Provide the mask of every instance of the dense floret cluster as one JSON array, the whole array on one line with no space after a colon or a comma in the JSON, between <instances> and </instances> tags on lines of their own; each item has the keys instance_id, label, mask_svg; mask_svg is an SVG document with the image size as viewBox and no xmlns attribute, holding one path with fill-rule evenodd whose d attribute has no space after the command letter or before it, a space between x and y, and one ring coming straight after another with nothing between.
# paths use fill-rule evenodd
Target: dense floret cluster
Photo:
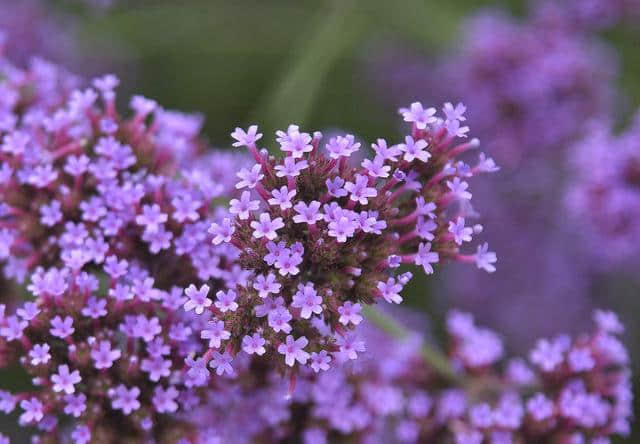
<instances>
[{"instance_id":1,"label":"dense floret cluster","mask_svg":"<svg viewBox=\"0 0 640 444\"><path fill-rule=\"evenodd\" d=\"M71 89L77 82L55 67L37 60L27 72L4 63L0 86L3 90L1 141L2 255L5 277L27 283L28 301L11 308L0 305L0 367L19 362L32 378L35 391L2 395L3 412L21 408L20 424L35 427L54 439L78 442L146 439L181 430L179 424L168 415L200 402L196 388L204 384L197 371L189 368L190 357L204 348L197 333L206 326L206 318L192 316L180 309L185 301L181 288L191 281L217 279L233 286L236 276L232 264L238 254L227 246L212 248L205 229L222 214L213 202L221 196L233 196L233 185L223 173L202 169L202 159L226 169L235 169L241 157L213 152L198 158L203 142L198 136L202 119L161 109L155 102L136 95L131 101L133 116L121 118L115 110L115 76L104 76L93 81L94 89Z\"/></svg>"},{"instance_id":2,"label":"dense floret cluster","mask_svg":"<svg viewBox=\"0 0 640 444\"><path fill-rule=\"evenodd\" d=\"M324 444L330 442L373 442L406 443L428 442L483 443L516 443L561 442L609 443L612 436L626 436L629 432L632 397L627 353L618 338L623 326L611 312L595 311L596 328L590 333L572 338L565 335L538 341L527 358L505 359L501 337L492 331L475 325L471 314L452 312L447 319L450 362L463 382L458 384L446 384L423 360L420 335L413 333L401 340L392 338L368 324L360 327L362 335L379 347L367 351L360 360L318 374L308 371L298 380L298 388L289 401L282 396L288 388L275 377L271 384L258 390L229 392L222 400L214 401L205 409L194 414L207 425L205 433L222 440L240 436L236 442L250 442L258 437L273 443L284 437L308 444ZM226 410L227 405L234 405L233 411L218 416L215 412Z\"/></svg>"},{"instance_id":3,"label":"dense floret cluster","mask_svg":"<svg viewBox=\"0 0 640 444\"><path fill-rule=\"evenodd\" d=\"M492 160L480 154L479 161L472 166L459 159L461 155L479 145L477 140L464 141L469 127L463 126L465 106L445 104L443 117L438 117L434 108L425 108L417 102L402 112L404 120L412 124L412 130L402 143L390 144L380 138L372 145L375 155L362 161L360 166L351 165L348 158L362 146L352 135L336 136L322 145L322 133L305 133L295 124L276 134L283 158L270 156L255 143L262 137L256 126L234 130L235 145L248 147L257 163L239 171L237 188L243 190L240 198L230 201L231 217L211 226L214 244L230 243L239 249L239 263L246 273L236 286L208 297L209 288L191 286L185 291L190 300L184 307L197 313L212 312L216 320L201 334L210 340L213 352L283 355L284 366L305 365L317 371L328 369L336 354L343 354L354 360L364 349L364 343L350 332L362 319L362 306L381 301L400 304L402 287L411 279L411 272L394 273L401 264L414 264L422 267L426 274L434 273L434 264L444 261L472 262L488 272L494 271L495 254L483 243L471 254L461 253L461 246L482 230L481 226L466 226L465 216L471 196L467 180L474 175L498 170Z\"/></svg>"}]
</instances>

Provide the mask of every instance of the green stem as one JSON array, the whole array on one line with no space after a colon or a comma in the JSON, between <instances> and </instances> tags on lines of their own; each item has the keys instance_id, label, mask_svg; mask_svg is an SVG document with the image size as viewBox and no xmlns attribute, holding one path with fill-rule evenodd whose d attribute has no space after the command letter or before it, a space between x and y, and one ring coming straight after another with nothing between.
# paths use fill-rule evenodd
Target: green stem
<instances>
[{"instance_id":1,"label":"green stem","mask_svg":"<svg viewBox=\"0 0 640 444\"><path fill-rule=\"evenodd\" d=\"M424 343L421 349L421 354L425 362L437 373L442 377L456 384L464 384L464 377L459 373L454 370L445 354L430 344ZM363 306L363 312L367 319L373 323L394 338L401 339L405 338L409 335L409 331L389 316L372 306Z\"/></svg>"}]
</instances>

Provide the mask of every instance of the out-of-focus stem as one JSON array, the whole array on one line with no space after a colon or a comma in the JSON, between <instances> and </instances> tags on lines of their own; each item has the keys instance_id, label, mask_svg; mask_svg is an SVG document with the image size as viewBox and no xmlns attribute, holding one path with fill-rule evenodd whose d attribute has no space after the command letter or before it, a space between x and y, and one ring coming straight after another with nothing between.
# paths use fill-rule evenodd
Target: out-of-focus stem
<instances>
[{"instance_id":1,"label":"out-of-focus stem","mask_svg":"<svg viewBox=\"0 0 640 444\"><path fill-rule=\"evenodd\" d=\"M441 351L429 344L424 343L421 348L421 353L424 360L438 375L456 384L465 384L464 376L455 371L446 355ZM401 339L409 336L409 331L402 325L373 306L363 306L363 312L368 320L372 322L394 338Z\"/></svg>"}]
</instances>

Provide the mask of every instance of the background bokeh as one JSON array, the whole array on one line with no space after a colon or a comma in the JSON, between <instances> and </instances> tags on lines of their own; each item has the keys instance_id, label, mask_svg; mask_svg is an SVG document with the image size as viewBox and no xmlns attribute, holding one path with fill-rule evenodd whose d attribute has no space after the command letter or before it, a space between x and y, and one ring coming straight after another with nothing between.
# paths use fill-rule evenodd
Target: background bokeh
<instances>
[{"instance_id":1,"label":"background bokeh","mask_svg":"<svg viewBox=\"0 0 640 444\"><path fill-rule=\"evenodd\" d=\"M471 16L486 7L523 19L530 7L520 0L491 1L485 0L408 0L400 2L377 0L301 0L275 1L247 0L229 1L209 0L97 1L17 2L0 0L0 27L9 27L7 47L23 59L28 52L39 51L86 77L107 71L116 73L122 80L123 91L153 97L168 108L201 113L206 117L205 132L215 147L229 147L231 129L257 122L266 135L293 122L310 129L341 129L367 141L379 137L394 139L398 134L396 108L414 98L434 106L453 93L460 100L455 77L434 75L442 61L461 53L460 42ZM485 198L481 194L476 210L487 213L486 232L506 270L460 286L443 275L436 279L415 279L406 296L407 304L428 313L434 335L440 333L443 314L449 307L460 306L475 313L479 322L501 331L514 351L526 351L536 336L581 330L592 307L605 307L617 311L627 326L626 340L637 370L640 363L640 327L636 324L640 310L640 280L633 266L591 270L584 259L590 252L575 246L581 242L561 211L562 192L552 186L531 197L529 185L541 167L545 175L558 176L568 174L564 159L545 160L525 154L516 168L487 180ZM595 30L588 36L613 54L612 81L615 97L609 117L621 129L640 105L640 24L631 21ZM46 32L35 37L24 31L27 23ZM576 137L557 149L568 150L580 137ZM9 377L0 380L1 386L18 383ZM502 122L496 121L492 130L499 135ZM467 270L455 270L457 278L464 278ZM640 442L637 430L628 442ZM468 124L474 133L473 108ZM492 146L484 143L484 150L492 155ZM505 206L491 201L507 199ZM11 33L11 26L23 31Z\"/></svg>"}]
</instances>

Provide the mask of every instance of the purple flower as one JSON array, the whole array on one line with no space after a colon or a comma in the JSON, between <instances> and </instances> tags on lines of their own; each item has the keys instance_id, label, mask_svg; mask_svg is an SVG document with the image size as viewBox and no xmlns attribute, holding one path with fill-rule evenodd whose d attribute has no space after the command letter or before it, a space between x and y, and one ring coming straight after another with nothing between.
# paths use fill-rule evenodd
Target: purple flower
<instances>
[{"instance_id":1,"label":"purple flower","mask_svg":"<svg viewBox=\"0 0 640 444\"><path fill-rule=\"evenodd\" d=\"M299 284L297 292L293 296L292 306L301 309L300 316L304 319L309 319L314 313L319 315L322 311L321 302L322 304L322 297L318 295L314 287L313 283L306 283L305 285Z\"/></svg>"},{"instance_id":2,"label":"purple flower","mask_svg":"<svg viewBox=\"0 0 640 444\"><path fill-rule=\"evenodd\" d=\"M251 201L251 193L247 191L243 191L240 199L232 199L230 202L230 212L238 216L241 220L245 220L249 218L250 212L259 210L260 205L259 201Z\"/></svg>"},{"instance_id":3,"label":"purple flower","mask_svg":"<svg viewBox=\"0 0 640 444\"><path fill-rule=\"evenodd\" d=\"M241 189L246 187L251 189L255 187L259 181L263 179L264 175L260 172L262 167L258 164L255 164L250 171L245 168L241 169L236 175L242 180L236 184L236 189Z\"/></svg>"},{"instance_id":4,"label":"purple flower","mask_svg":"<svg viewBox=\"0 0 640 444\"><path fill-rule=\"evenodd\" d=\"M156 387L154 391L154 395L152 401L158 413L172 413L178 410L178 405L176 401L179 395L178 391L174 386L170 386L165 389L161 387Z\"/></svg>"},{"instance_id":5,"label":"purple flower","mask_svg":"<svg viewBox=\"0 0 640 444\"><path fill-rule=\"evenodd\" d=\"M350 193L350 199L359 203L362 205L366 205L368 202L368 198L377 196L377 190L372 187L368 187L368 181L367 177L362 175L356 174L354 183L347 181L344 185L345 190Z\"/></svg>"},{"instance_id":6,"label":"purple flower","mask_svg":"<svg viewBox=\"0 0 640 444\"><path fill-rule=\"evenodd\" d=\"M423 162L426 162L430 159L431 155L428 151L424 150L427 148L427 143L423 140L419 140L415 141L412 136L405 136L405 143L398 146L398 148L400 151L405 153L403 157L405 161L411 162L415 159L418 159Z\"/></svg>"},{"instance_id":7,"label":"purple flower","mask_svg":"<svg viewBox=\"0 0 640 444\"><path fill-rule=\"evenodd\" d=\"M551 341L544 339L542 339L537 342L535 349L530 353L530 361L546 372L552 371L563 362L564 358L565 346L559 340Z\"/></svg>"},{"instance_id":8,"label":"purple flower","mask_svg":"<svg viewBox=\"0 0 640 444\"><path fill-rule=\"evenodd\" d=\"M418 129L424 129L428 126L426 125L436 122L436 117L433 116L437 113L435 108L430 108L424 109L420 102L415 102L411 104L409 109L402 110L403 119L407 122L414 123Z\"/></svg>"},{"instance_id":9,"label":"purple flower","mask_svg":"<svg viewBox=\"0 0 640 444\"><path fill-rule=\"evenodd\" d=\"M35 366L42 364L47 364L51 358L50 351L50 345L46 344L35 344L29 353L30 363Z\"/></svg>"},{"instance_id":10,"label":"purple flower","mask_svg":"<svg viewBox=\"0 0 640 444\"><path fill-rule=\"evenodd\" d=\"M77 425L71 434L71 437L76 444L88 444L91 439L91 432L88 426L84 425Z\"/></svg>"},{"instance_id":11,"label":"purple flower","mask_svg":"<svg viewBox=\"0 0 640 444\"><path fill-rule=\"evenodd\" d=\"M257 276L253 286L254 289L257 290L260 297L263 298L267 297L271 293L278 294L281 288L281 284L277 282L275 275L272 273L268 273L266 277L262 275Z\"/></svg>"},{"instance_id":12,"label":"purple flower","mask_svg":"<svg viewBox=\"0 0 640 444\"><path fill-rule=\"evenodd\" d=\"M118 349L113 350L110 342L106 340L100 341L97 345L92 348L91 352L91 356L94 361L95 369L107 369L112 367L114 361L115 361L121 357L121 353Z\"/></svg>"},{"instance_id":13,"label":"purple flower","mask_svg":"<svg viewBox=\"0 0 640 444\"><path fill-rule=\"evenodd\" d=\"M224 329L224 321L209 321L209 327L201 331L201 339L209 339L209 348L219 348L221 344L221 341L229 339L231 335L230 332Z\"/></svg>"},{"instance_id":14,"label":"purple flower","mask_svg":"<svg viewBox=\"0 0 640 444\"><path fill-rule=\"evenodd\" d=\"M292 207L291 199L297 194L296 190L289 190L286 185L279 189L275 189L271 192L273 197L268 200L269 205L279 206L281 210L285 210Z\"/></svg>"},{"instance_id":15,"label":"purple flower","mask_svg":"<svg viewBox=\"0 0 640 444\"><path fill-rule=\"evenodd\" d=\"M348 135L344 136L338 136L331 138L327 144L326 143L326 148L329 153L330 158L334 159L338 159L341 157L348 157L359 149L361 143L356 143L353 135Z\"/></svg>"},{"instance_id":16,"label":"purple flower","mask_svg":"<svg viewBox=\"0 0 640 444\"><path fill-rule=\"evenodd\" d=\"M230 311L232 312L238 309L238 303L236 302L236 298L237 294L233 290L229 290L226 292L222 291L218 291L216 294L217 300L214 305L223 313Z\"/></svg>"},{"instance_id":17,"label":"purple flower","mask_svg":"<svg viewBox=\"0 0 640 444\"><path fill-rule=\"evenodd\" d=\"M209 285L203 284L198 290L195 285L191 284L185 291L186 296L189 298L187 302L184 303L184 307L185 311L189 311L193 310L197 314L202 314L204 311L204 309L212 305L211 299L207 298L208 293L210 289Z\"/></svg>"},{"instance_id":18,"label":"purple flower","mask_svg":"<svg viewBox=\"0 0 640 444\"><path fill-rule=\"evenodd\" d=\"M109 395L111 399L111 404L114 410L121 410L123 414L128 415L134 411L139 409L141 405L138 399L141 390L137 387L133 387L130 389L123 385L118 385L115 389L111 389Z\"/></svg>"},{"instance_id":19,"label":"purple flower","mask_svg":"<svg viewBox=\"0 0 640 444\"><path fill-rule=\"evenodd\" d=\"M304 349L308 344L307 338L303 336L295 340L290 334L286 338L286 342L278 346L278 353L285 355L285 364L291 367L297 362L303 365L306 363L310 356Z\"/></svg>"},{"instance_id":20,"label":"purple flower","mask_svg":"<svg viewBox=\"0 0 640 444\"><path fill-rule=\"evenodd\" d=\"M398 284L394 278L390 278L385 282L380 280L377 284L377 288L382 296L386 301L390 303L394 303L398 304L402 302L403 298L398 294L402 291L403 287L399 282Z\"/></svg>"},{"instance_id":21,"label":"purple flower","mask_svg":"<svg viewBox=\"0 0 640 444\"><path fill-rule=\"evenodd\" d=\"M497 260L496 254L494 252L488 251L488 243L484 243L478 246L477 251L475 256L475 260L477 267L491 273L495 271L496 267L493 265Z\"/></svg>"},{"instance_id":22,"label":"purple flower","mask_svg":"<svg viewBox=\"0 0 640 444\"><path fill-rule=\"evenodd\" d=\"M248 354L256 354L260 356L264 355L266 351L264 346L266 342L264 338L258 333L255 333L251 336L247 335L243 337L242 345L242 349Z\"/></svg>"},{"instance_id":23,"label":"purple flower","mask_svg":"<svg viewBox=\"0 0 640 444\"><path fill-rule=\"evenodd\" d=\"M51 380L54 392L63 392L69 395L75 393L75 384L78 384L82 379L78 370L74 370L73 372L70 372L68 365L62 365L58 367L58 373L52 375Z\"/></svg>"},{"instance_id":24,"label":"purple flower","mask_svg":"<svg viewBox=\"0 0 640 444\"><path fill-rule=\"evenodd\" d=\"M136 222L137 224L145 227L145 231L152 233L158 231L163 224L168 221L168 215L161 212L161 210L158 204L153 204L151 205L144 205L142 208L142 213L136 217Z\"/></svg>"},{"instance_id":25,"label":"purple flower","mask_svg":"<svg viewBox=\"0 0 640 444\"><path fill-rule=\"evenodd\" d=\"M63 320L60 316L55 316L50 322L51 327L50 332L53 336L63 339L73 334L75 330L73 326L73 319L67 315Z\"/></svg>"},{"instance_id":26,"label":"purple flower","mask_svg":"<svg viewBox=\"0 0 640 444\"><path fill-rule=\"evenodd\" d=\"M269 240L274 240L277 236L277 230L283 228L284 224L282 218L278 217L272 220L268 213L262 213L259 217L259 221L251 221L250 226L254 229L253 236L257 239L265 238Z\"/></svg>"},{"instance_id":27,"label":"purple flower","mask_svg":"<svg viewBox=\"0 0 640 444\"><path fill-rule=\"evenodd\" d=\"M223 242L230 242L231 238L235 231L235 228L229 218L224 218L221 225L216 223L212 223L208 231L214 235L212 242L215 246Z\"/></svg>"},{"instance_id":28,"label":"purple flower","mask_svg":"<svg viewBox=\"0 0 640 444\"><path fill-rule=\"evenodd\" d=\"M31 396L31 398L22 400L20 403L20 406L24 411L20 417L20 423L27 424L35 422L40 422L44 416L44 411L43 413L44 405L36 398Z\"/></svg>"},{"instance_id":29,"label":"purple flower","mask_svg":"<svg viewBox=\"0 0 640 444\"><path fill-rule=\"evenodd\" d=\"M209 364L211 368L216 369L216 374L220 376L226 373L229 375L233 375L233 367L230 365L233 360L231 355L229 352L225 352L222 354L216 351L215 351Z\"/></svg>"},{"instance_id":30,"label":"purple flower","mask_svg":"<svg viewBox=\"0 0 640 444\"><path fill-rule=\"evenodd\" d=\"M358 325L362 321L363 317L359 314L361 311L361 305L358 303L354 304L350 301L346 301L342 306L337 309L340 315L339 322L344 325L348 325L350 322L354 325Z\"/></svg>"},{"instance_id":31,"label":"purple flower","mask_svg":"<svg viewBox=\"0 0 640 444\"><path fill-rule=\"evenodd\" d=\"M82 393L76 395L67 395L65 398L65 403L64 412L69 415L73 416L76 418L80 417L86 409L86 395Z\"/></svg>"},{"instance_id":32,"label":"purple flower","mask_svg":"<svg viewBox=\"0 0 640 444\"><path fill-rule=\"evenodd\" d=\"M256 142L261 139L263 135L260 133L258 133L258 125L251 125L246 132L242 129L238 127L230 135L237 141L232 144L235 147L247 146L245 147L254 146Z\"/></svg>"},{"instance_id":33,"label":"purple flower","mask_svg":"<svg viewBox=\"0 0 640 444\"><path fill-rule=\"evenodd\" d=\"M331 358L326 350L322 350L318 353L314 352L310 354L311 363L310 365L314 372L325 371L329 369L329 363L331 362Z\"/></svg>"},{"instance_id":34,"label":"purple flower","mask_svg":"<svg viewBox=\"0 0 640 444\"><path fill-rule=\"evenodd\" d=\"M423 267L425 273L430 274L434 272L433 268L431 264L439 262L439 253L431 251L431 243L420 243L418 252L415 256L414 260L415 264Z\"/></svg>"}]
</instances>

